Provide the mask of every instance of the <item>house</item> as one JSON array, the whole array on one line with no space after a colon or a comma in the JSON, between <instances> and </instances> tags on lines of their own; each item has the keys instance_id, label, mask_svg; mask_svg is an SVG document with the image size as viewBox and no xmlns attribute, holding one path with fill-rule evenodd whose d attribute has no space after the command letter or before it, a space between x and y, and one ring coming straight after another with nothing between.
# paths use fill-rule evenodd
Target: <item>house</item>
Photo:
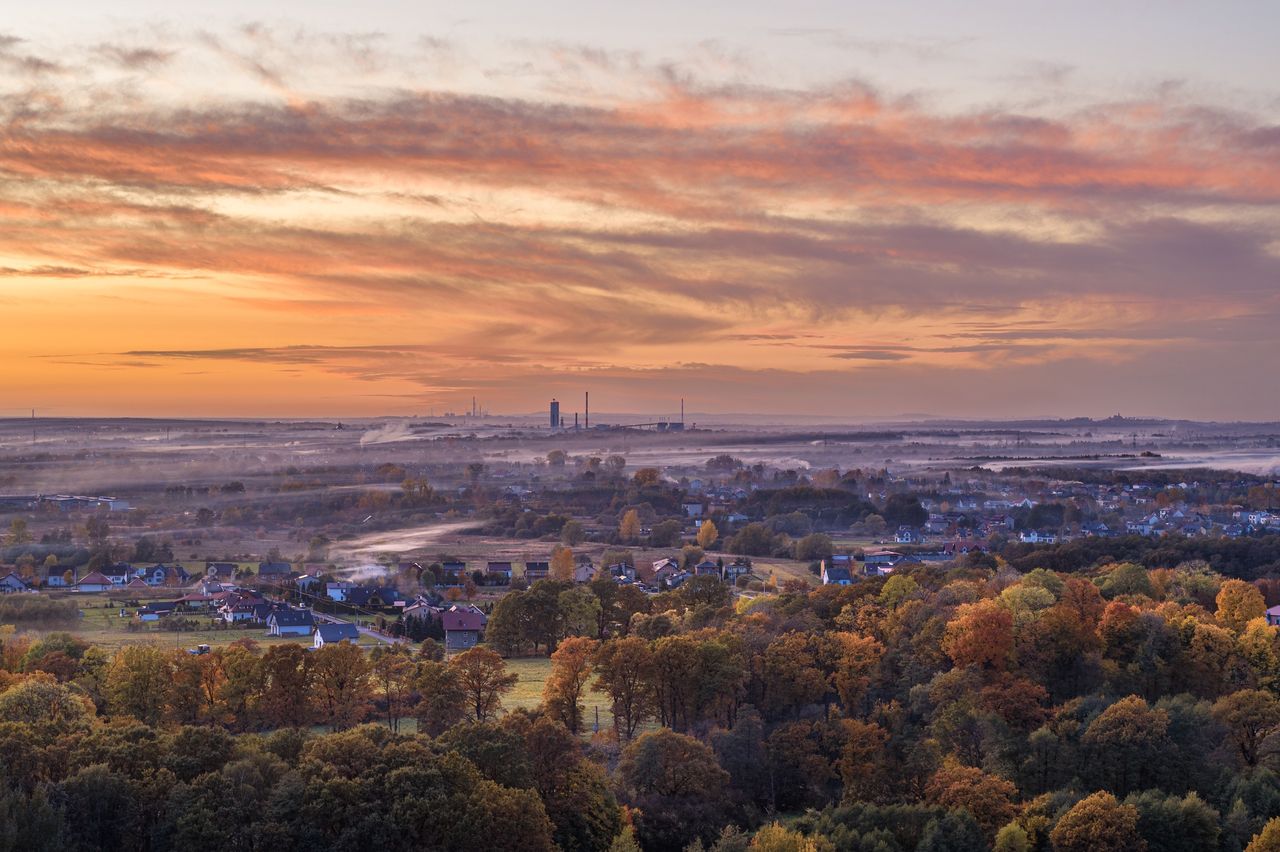
<instances>
[{"instance_id":1,"label":"house","mask_svg":"<svg viewBox=\"0 0 1280 852\"><path fill-rule=\"evenodd\" d=\"M0 594L30 591L30 586L19 576L15 572L11 572L0 579Z\"/></svg>"},{"instance_id":2,"label":"house","mask_svg":"<svg viewBox=\"0 0 1280 852\"><path fill-rule=\"evenodd\" d=\"M439 583L443 586L462 586L466 573L466 565L465 561L449 561L441 563L442 573Z\"/></svg>"},{"instance_id":3,"label":"house","mask_svg":"<svg viewBox=\"0 0 1280 852\"><path fill-rule=\"evenodd\" d=\"M921 543L922 537L918 530L908 526L900 526L895 535L895 540L897 543L910 544L916 544Z\"/></svg>"},{"instance_id":4,"label":"house","mask_svg":"<svg viewBox=\"0 0 1280 852\"><path fill-rule=\"evenodd\" d=\"M344 641L357 642L359 638L359 632L354 624L345 623L336 623L322 624L317 627L314 636L313 648L319 649L326 644L335 644Z\"/></svg>"},{"instance_id":5,"label":"house","mask_svg":"<svg viewBox=\"0 0 1280 852\"><path fill-rule=\"evenodd\" d=\"M440 618L442 610L423 597L419 597L412 603L406 606L402 611L403 619L418 619L426 621L434 621Z\"/></svg>"},{"instance_id":6,"label":"house","mask_svg":"<svg viewBox=\"0 0 1280 852\"><path fill-rule=\"evenodd\" d=\"M77 573L77 571L74 567L65 565L56 565L48 568L46 572L46 578L45 583L48 587L55 588L65 587L75 585Z\"/></svg>"},{"instance_id":7,"label":"house","mask_svg":"<svg viewBox=\"0 0 1280 852\"><path fill-rule=\"evenodd\" d=\"M345 602L347 599L347 594L351 589L355 588L355 584L349 581L329 582L325 587L325 595L336 602Z\"/></svg>"},{"instance_id":8,"label":"house","mask_svg":"<svg viewBox=\"0 0 1280 852\"><path fill-rule=\"evenodd\" d=\"M526 561L525 566L525 578L527 582L532 583L538 580L548 579L550 571L550 565L548 561Z\"/></svg>"},{"instance_id":9,"label":"house","mask_svg":"<svg viewBox=\"0 0 1280 852\"><path fill-rule=\"evenodd\" d=\"M111 590L115 585L110 579L100 571L93 571L81 579L75 584L77 592L102 592Z\"/></svg>"},{"instance_id":10,"label":"house","mask_svg":"<svg viewBox=\"0 0 1280 852\"><path fill-rule=\"evenodd\" d=\"M280 583L288 579L293 572L291 564L286 562L261 562L258 567L257 578L259 582Z\"/></svg>"},{"instance_id":11,"label":"house","mask_svg":"<svg viewBox=\"0 0 1280 852\"><path fill-rule=\"evenodd\" d=\"M636 572L634 566L627 563L616 563L606 567L606 569L610 575L617 579L632 582L636 581Z\"/></svg>"},{"instance_id":12,"label":"house","mask_svg":"<svg viewBox=\"0 0 1280 852\"><path fill-rule=\"evenodd\" d=\"M1265 613L1266 621L1269 626L1280 626L1280 606L1274 606L1267 609Z\"/></svg>"},{"instance_id":13,"label":"house","mask_svg":"<svg viewBox=\"0 0 1280 852\"><path fill-rule=\"evenodd\" d=\"M127 563L121 562L102 569L102 573L117 585L122 586L126 585L135 574L134 567Z\"/></svg>"},{"instance_id":14,"label":"house","mask_svg":"<svg viewBox=\"0 0 1280 852\"><path fill-rule=\"evenodd\" d=\"M500 580L504 583L510 584L514 571L513 563L509 561L488 561L486 568L486 575Z\"/></svg>"},{"instance_id":15,"label":"house","mask_svg":"<svg viewBox=\"0 0 1280 852\"><path fill-rule=\"evenodd\" d=\"M125 589L135 593L149 591L151 588L141 577L134 577L126 583L124 587Z\"/></svg>"},{"instance_id":16,"label":"house","mask_svg":"<svg viewBox=\"0 0 1280 852\"><path fill-rule=\"evenodd\" d=\"M852 585L852 559L847 555L835 555L830 559L821 561L821 579L823 585Z\"/></svg>"},{"instance_id":17,"label":"house","mask_svg":"<svg viewBox=\"0 0 1280 852\"><path fill-rule=\"evenodd\" d=\"M669 585L672 579L681 573L679 565L675 560L669 559L664 559L654 563L654 570L653 579L654 583L661 587Z\"/></svg>"},{"instance_id":18,"label":"house","mask_svg":"<svg viewBox=\"0 0 1280 852\"><path fill-rule=\"evenodd\" d=\"M309 635L314 627L314 619L311 611L304 609L290 608L271 612L267 617L268 636L284 636Z\"/></svg>"},{"instance_id":19,"label":"house","mask_svg":"<svg viewBox=\"0 0 1280 852\"><path fill-rule=\"evenodd\" d=\"M721 566L716 561L709 558L705 558L694 567L694 576L714 576L718 578L722 576Z\"/></svg>"},{"instance_id":20,"label":"house","mask_svg":"<svg viewBox=\"0 0 1280 852\"><path fill-rule=\"evenodd\" d=\"M740 577L751 575L752 566L749 561L741 559L735 559L733 562L725 566L723 571L726 582L734 583Z\"/></svg>"},{"instance_id":21,"label":"house","mask_svg":"<svg viewBox=\"0 0 1280 852\"><path fill-rule=\"evenodd\" d=\"M574 570L574 582L579 584L589 582L595 575L595 564L589 556L579 556L576 562Z\"/></svg>"},{"instance_id":22,"label":"house","mask_svg":"<svg viewBox=\"0 0 1280 852\"><path fill-rule=\"evenodd\" d=\"M470 608L454 607L442 614L442 624L445 634L445 651L462 651L473 647L479 643L485 627L486 619L484 615Z\"/></svg>"},{"instance_id":23,"label":"house","mask_svg":"<svg viewBox=\"0 0 1280 852\"><path fill-rule=\"evenodd\" d=\"M1057 542L1058 536L1054 533L1035 530L1027 530L1020 533L1019 538L1022 543L1042 544L1052 544Z\"/></svg>"},{"instance_id":24,"label":"house","mask_svg":"<svg viewBox=\"0 0 1280 852\"><path fill-rule=\"evenodd\" d=\"M137 612L139 620L146 622L158 621L162 617L170 615L178 608L178 602L153 602L140 607Z\"/></svg>"},{"instance_id":25,"label":"house","mask_svg":"<svg viewBox=\"0 0 1280 852\"><path fill-rule=\"evenodd\" d=\"M702 517L704 513L704 505L700 502L686 502L682 504L682 510L688 518L697 519Z\"/></svg>"},{"instance_id":26,"label":"house","mask_svg":"<svg viewBox=\"0 0 1280 852\"><path fill-rule=\"evenodd\" d=\"M904 556L896 551L882 550L864 552L864 572L869 575L887 575L892 573L897 565L906 562L913 562L918 561Z\"/></svg>"},{"instance_id":27,"label":"house","mask_svg":"<svg viewBox=\"0 0 1280 852\"><path fill-rule=\"evenodd\" d=\"M189 580L189 574L180 566L166 566L162 564L158 564L150 568L142 570L140 576L147 585L153 587L179 585Z\"/></svg>"},{"instance_id":28,"label":"house","mask_svg":"<svg viewBox=\"0 0 1280 852\"><path fill-rule=\"evenodd\" d=\"M229 562L206 562L206 568L205 577L210 580L218 582L229 582L234 580L235 574L238 569L238 564Z\"/></svg>"}]
</instances>

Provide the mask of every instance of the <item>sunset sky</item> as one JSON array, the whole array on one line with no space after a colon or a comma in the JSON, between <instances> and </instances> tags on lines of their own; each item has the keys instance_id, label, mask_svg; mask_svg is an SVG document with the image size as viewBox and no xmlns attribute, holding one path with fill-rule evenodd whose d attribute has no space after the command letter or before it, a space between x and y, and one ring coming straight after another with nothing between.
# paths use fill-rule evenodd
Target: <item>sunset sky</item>
<instances>
[{"instance_id":1,"label":"sunset sky","mask_svg":"<svg viewBox=\"0 0 1280 852\"><path fill-rule=\"evenodd\" d=\"M1163 415L1225 420L1280 418L1280 10L1269 2L1129 2L487 3L112 0L44 0L7 10L0 23L0 417L35 409L49 415L356 416L462 410L474 394L494 413L524 413L588 389L601 410L669 414L684 396L695 411L883 417L916 411L951 416Z\"/></svg>"}]
</instances>

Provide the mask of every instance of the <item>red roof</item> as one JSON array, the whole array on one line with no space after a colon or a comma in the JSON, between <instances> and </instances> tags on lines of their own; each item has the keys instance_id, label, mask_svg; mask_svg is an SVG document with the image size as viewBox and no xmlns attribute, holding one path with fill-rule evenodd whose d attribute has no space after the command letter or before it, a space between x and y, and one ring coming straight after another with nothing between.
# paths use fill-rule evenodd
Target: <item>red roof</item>
<instances>
[{"instance_id":1,"label":"red roof","mask_svg":"<svg viewBox=\"0 0 1280 852\"><path fill-rule=\"evenodd\" d=\"M484 629L486 620L484 615L466 610L449 610L442 614L442 624L445 631L480 631Z\"/></svg>"},{"instance_id":2,"label":"red roof","mask_svg":"<svg viewBox=\"0 0 1280 852\"><path fill-rule=\"evenodd\" d=\"M114 584L109 578L99 571L93 571L78 581L76 585L102 585L109 586Z\"/></svg>"}]
</instances>

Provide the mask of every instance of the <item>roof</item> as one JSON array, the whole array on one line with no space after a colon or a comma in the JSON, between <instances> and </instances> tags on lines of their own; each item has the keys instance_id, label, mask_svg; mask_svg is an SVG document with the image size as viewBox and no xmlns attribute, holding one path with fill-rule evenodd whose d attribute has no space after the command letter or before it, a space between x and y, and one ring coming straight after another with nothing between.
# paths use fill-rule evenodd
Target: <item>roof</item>
<instances>
[{"instance_id":1,"label":"roof","mask_svg":"<svg viewBox=\"0 0 1280 852\"><path fill-rule=\"evenodd\" d=\"M442 622L445 632L456 631L483 631L486 621L484 615L468 610L451 610L442 613Z\"/></svg>"},{"instance_id":2,"label":"roof","mask_svg":"<svg viewBox=\"0 0 1280 852\"><path fill-rule=\"evenodd\" d=\"M141 578L135 577L126 584L126 588L151 588Z\"/></svg>"},{"instance_id":3,"label":"roof","mask_svg":"<svg viewBox=\"0 0 1280 852\"><path fill-rule=\"evenodd\" d=\"M275 611L268 616L269 621L273 620L279 626L311 626L314 622L311 610L293 609L287 610Z\"/></svg>"},{"instance_id":4,"label":"roof","mask_svg":"<svg viewBox=\"0 0 1280 852\"><path fill-rule=\"evenodd\" d=\"M78 581L75 585L112 585L112 581L100 571L93 571Z\"/></svg>"},{"instance_id":5,"label":"roof","mask_svg":"<svg viewBox=\"0 0 1280 852\"><path fill-rule=\"evenodd\" d=\"M344 640L357 641L359 637L359 633L355 625L346 623L336 624L321 624L317 629L317 633L324 642L340 642Z\"/></svg>"},{"instance_id":6,"label":"roof","mask_svg":"<svg viewBox=\"0 0 1280 852\"><path fill-rule=\"evenodd\" d=\"M292 564L285 562L261 562L258 567L258 575L287 575L292 573Z\"/></svg>"}]
</instances>

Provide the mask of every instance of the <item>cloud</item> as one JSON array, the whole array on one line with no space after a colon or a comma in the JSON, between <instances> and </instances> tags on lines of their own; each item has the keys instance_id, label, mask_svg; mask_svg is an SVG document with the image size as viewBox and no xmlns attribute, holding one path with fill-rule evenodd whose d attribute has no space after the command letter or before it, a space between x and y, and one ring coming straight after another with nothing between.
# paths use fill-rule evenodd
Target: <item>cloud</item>
<instances>
[{"instance_id":1,"label":"cloud","mask_svg":"<svg viewBox=\"0 0 1280 852\"><path fill-rule=\"evenodd\" d=\"M253 365L385 386L363 389L372 399L473 387L514 394L585 378L652 399L697 372L754 396L751 376L784 399L801 399L800 388L866 386L891 396L884 374L935 388L927 370L948 370L959 386L983 387L994 371L1072 366L1109 383L1103 366L1159 360L1185 348L1218 368L1267 346L1279 313L1280 137L1273 122L1229 104L1195 104L1178 91L1036 115L996 107L951 114L853 78L797 89L769 83L733 45L704 42L676 62L576 43L517 45L512 62L529 62L546 85L522 97L384 83L417 67L381 34L327 34L254 26L153 45L135 38L103 41L36 86L0 91L0 109L11 124L0 145L0 276L36 296L37 279L62 279L98 299L128 293L147 347L95 343L87 362L117 369L199 363L212 375ZM192 313L251 318L279 346L211 327L189 343L150 336L164 300L186 300ZM225 94L170 98L192 56L214 61L238 82ZM85 82L105 66L137 88L91 99L110 88ZM321 60L352 77L339 89L312 88ZM461 64L466 57L452 41L437 40L415 50ZM1071 86L1071 69L1037 66L1029 70L1055 86ZM20 39L0 39L0 57L25 56ZM925 45L935 59L960 45Z\"/></svg>"}]
</instances>

